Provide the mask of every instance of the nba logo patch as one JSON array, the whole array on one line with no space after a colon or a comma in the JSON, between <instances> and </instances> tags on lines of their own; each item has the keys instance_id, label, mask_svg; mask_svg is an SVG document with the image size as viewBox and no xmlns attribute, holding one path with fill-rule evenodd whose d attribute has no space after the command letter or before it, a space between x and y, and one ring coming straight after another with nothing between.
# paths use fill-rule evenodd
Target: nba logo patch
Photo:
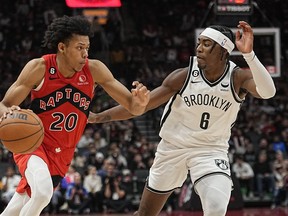
<instances>
[{"instance_id":1,"label":"nba logo patch","mask_svg":"<svg viewBox=\"0 0 288 216\"><path fill-rule=\"evenodd\" d=\"M227 40L226 39L222 39L224 40L221 42L221 45L222 47L226 44Z\"/></svg>"},{"instance_id":2,"label":"nba logo patch","mask_svg":"<svg viewBox=\"0 0 288 216\"><path fill-rule=\"evenodd\" d=\"M222 159L215 159L215 163L219 168L223 170L227 170L229 167L229 163L226 161Z\"/></svg>"}]
</instances>

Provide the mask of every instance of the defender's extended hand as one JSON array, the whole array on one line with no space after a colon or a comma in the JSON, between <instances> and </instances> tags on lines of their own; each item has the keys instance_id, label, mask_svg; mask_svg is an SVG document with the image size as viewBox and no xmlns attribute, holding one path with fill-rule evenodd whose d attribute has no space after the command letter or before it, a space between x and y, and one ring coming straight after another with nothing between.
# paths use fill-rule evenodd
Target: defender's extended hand
<instances>
[{"instance_id":1,"label":"defender's extended hand","mask_svg":"<svg viewBox=\"0 0 288 216\"><path fill-rule=\"evenodd\" d=\"M235 43L237 47L238 50L243 53L250 53L253 49L253 42L254 38L253 31L251 27L247 22L243 21L239 21L239 23L237 27L241 29L242 30L241 34L239 29L235 34L236 38Z\"/></svg>"},{"instance_id":2,"label":"defender's extended hand","mask_svg":"<svg viewBox=\"0 0 288 216\"><path fill-rule=\"evenodd\" d=\"M133 105L139 106L142 107L146 107L150 99L150 92L147 88L146 86L145 86L141 83L137 81L135 81L131 84L136 87L131 90L131 91L133 98Z\"/></svg>"}]
</instances>

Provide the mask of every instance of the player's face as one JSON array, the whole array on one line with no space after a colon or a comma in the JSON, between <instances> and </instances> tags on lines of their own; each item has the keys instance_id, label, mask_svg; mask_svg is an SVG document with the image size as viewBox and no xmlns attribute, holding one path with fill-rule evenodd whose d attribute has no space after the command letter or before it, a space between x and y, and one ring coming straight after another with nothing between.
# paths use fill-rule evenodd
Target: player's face
<instances>
[{"instance_id":1,"label":"player's face","mask_svg":"<svg viewBox=\"0 0 288 216\"><path fill-rule=\"evenodd\" d=\"M223 51L221 46L219 45L214 41L207 37L203 36L199 36L198 41L196 48L196 54L197 58L198 66L200 69L204 69L209 68L214 66L218 64L221 58L221 55L223 55Z\"/></svg>"},{"instance_id":2,"label":"player's face","mask_svg":"<svg viewBox=\"0 0 288 216\"><path fill-rule=\"evenodd\" d=\"M82 70L88 57L88 53L90 44L89 37L87 36L78 35L74 35L65 46L64 52L66 64L69 65L70 69L74 71L75 72Z\"/></svg>"}]
</instances>

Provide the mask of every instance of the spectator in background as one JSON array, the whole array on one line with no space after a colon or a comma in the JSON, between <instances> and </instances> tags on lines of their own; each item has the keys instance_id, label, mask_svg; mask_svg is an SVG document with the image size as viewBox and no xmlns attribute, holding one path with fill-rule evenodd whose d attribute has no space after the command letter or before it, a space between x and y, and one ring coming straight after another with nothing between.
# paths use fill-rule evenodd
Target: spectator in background
<instances>
[{"instance_id":1,"label":"spectator in background","mask_svg":"<svg viewBox=\"0 0 288 216\"><path fill-rule=\"evenodd\" d=\"M90 166L92 165L88 166L88 175L84 177L84 187L87 191L89 195L90 199L90 205L89 203L90 211L91 212L103 212L103 188L102 181L101 177L97 174L97 170L95 166Z\"/></svg>"},{"instance_id":2,"label":"spectator in background","mask_svg":"<svg viewBox=\"0 0 288 216\"><path fill-rule=\"evenodd\" d=\"M101 152L97 152L95 156L96 160L95 163L95 167L96 165L97 170L101 168L103 166L105 158L103 153Z\"/></svg>"},{"instance_id":3,"label":"spectator in background","mask_svg":"<svg viewBox=\"0 0 288 216\"><path fill-rule=\"evenodd\" d=\"M79 174L76 170L75 166L71 165L70 165L67 172L61 182L62 187L66 189L69 184L74 183L75 177L75 176Z\"/></svg>"},{"instance_id":4,"label":"spectator in background","mask_svg":"<svg viewBox=\"0 0 288 216\"><path fill-rule=\"evenodd\" d=\"M51 5L47 4L47 8L43 13L44 23L48 26L56 17L57 19L57 15L54 9Z\"/></svg>"},{"instance_id":5,"label":"spectator in background","mask_svg":"<svg viewBox=\"0 0 288 216\"><path fill-rule=\"evenodd\" d=\"M275 159L272 164L272 168L275 180L275 190L273 194L273 199L272 208L276 207L280 205L287 205L288 197L288 161L287 159L281 150L277 150L279 151L276 151L276 155Z\"/></svg>"},{"instance_id":6,"label":"spectator in background","mask_svg":"<svg viewBox=\"0 0 288 216\"><path fill-rule=\"evenodd\" d=\"M115 170L115 166L111 165L108 168L106 178L105 176L104 193L104 201L108 212L114 212L121 213L128 212L129 210L130 204L129 200L126 199L126 192L124 187L122 183L121 184L122 179L122 176L118 174L119 173Z\"/></svg>"},{"instance_id":7,"label":"spectator in background","mask_svg":"<svg viewBox=\"0 0 288 216\"><path fill-rule=\"evenodd\" d=\"M76 174L74 179L74 183L69 184L66 191L65 197L68 203L68 212L71 213L76 214L80 214L84 212L89 206L89 196L87 191L84 187L82 183L81 175L80 174Z\"/></svg>"},{"instance_id":8,"label":"spectator in background","mask_svg":"<svg viewBox=\"0 0 288 216\"><path fill-rule=\"evenodd\" d=\"M257 157L261 152L265 152L267 156L267 160L270 162L275 159L275 151L273 150L273 146L266 137L262 137L259 141L258 145L257 146L258 148L256 152ZM257 158L256 158L255 162L259 159Z\"/></svg>"},{"instance_id":9,"label":"spectator in background","mask_svg":"<svg viewBox=\"0 0 288 216\"><path fill-rule=\"evenodd\" d=\"M252 168L251 165L243 160L243 155L236 155L235 159L235 163L232 165L232 169L236 176L236 177L238 180L241 188L242 194L244 197L244 198L248 197L252 198L253 197L254 183L254 173Z\"/></svg>"},{"instance_id":10,"label":"spectator in background","mask_svg":"<svg viewBox=\"0 0 288 216\"><path fill-rule=\"evenodd\" d=\"M121 170L124 168L126 168L128 163L126 158L125 157L121 152L119 147L118 146L116 142L114 142L109 145L110 148L108 154L108 158L109 158L113 159L116 163L117 168Z\"/></svg>"},{"instance_id":11,"label":"spectator in background","mask_svg":"<svg viewBox=\"0 0 288 216\"><path fill-rule=\"evenodd\" d=\"M112 169L110 167L112 166L113 168L113 170L116 165L115 161L113 160L115 159L109 158L105 158L103 162L103 164L101 168L99 169L98 170L98 175L101 177L103 185L104 185L106 177L108 173L108 170Z\"/></svg>"},{"instance_id":12,"label":"spectator in background","mask_svg":"<svg viewBox=\"0 0 288 216\"><path fill-rule=\"evenodd\" d=\"M238 128L233 128L232 131L232 135L230 139L231 139L235 148L235 153L238 154L244 154L245 152L245 141L244 143L245 138L243 134L242 130L241 130Z\"/></svg>"},{"instance_id":13,"label":"spectator in background","mask_svg":"<svg viewBox=\"0 0 288 216\"><path fill-rule=\"evenodd\" d=\"M284 154L285 158L287 154L286 144L281 140L281 136L277 134L273 136L273 140L272 143L273 149L275 152L280 151Z\"/></svg>"},{"instance_id":14,"label":"spectator in background","mask_svg":"<svg viewBox=\"0 0 288 216\"><path fill-rule=\"evenodd\" d=\"M106 139L102 136L100 131L96 131L93 136L93 141L94 141L93 143L96 149L99 150L101 148L103 148L107 146L107 144L108 144Z\"/></svg>"},{"instance_id":15,"label":"spectator in background","mask_svg":"<svg viewBox=\"0 0 288 216\"><path fill-rule=\"evenodd\" d=\"M21 179L21 176L15 173L15 169L11 166L9 166L6 171L6 175L4 177L3 176L1 181L2 183L2 193L1 197L5 204L8 204L9 200L10 201L14 194L19 183Z\"/></svg>"},{"instance_id":16,"label":"spectator in background","mask_svg":"<svg viewBox=\"0 0 288 216\"><path fill-rule=\"evenodd\" d=\"M245 161L250 164L250 166L254 167L253 166L256 160L256 154L255 150L254 145L250 140L251 139L246 138L245 140L246 140L245 144L246 148L245 152L243 156L244 161Z\"/></svg>"},{"instance_id":17,"label":"spectator in background","mask_svg":"<svg viewBox=\"0 0 288 216\"><path fill-rule=\"evenodd\" d=\"M144 169L149 169L149 167L146 167L148 166L144 163L143 158L141 153L136 153L133 158L132 161L131 160L128 164L128 167L131 171L133 174L135 170Z\"/></svg>"},{"instance_id":18,"label":"spectator in background","mask_svg":"<svg viewBox=\"0 0 288 216\"><path fill-rule=\"evenodd\" d=\"M89 144L90 144L94 142L94 139L92 138L93 134L93 129L90 127L86 127L88 128L85 128L84 132L79 141L77 145L77 149L78 149L80 155L81 155L85 154L88 150Z\"/></svg>"},{"instance_id":19,"label":"spectator in background","mask_svg":"<svg viewBox=\"0 0 288 216\"><path fill-rule=\"evenodd\" d=\"M268 196L273 194L275 189L275 183L274 176L272 170L271 163L268 161L267 154L265 151L263 151L259 153L257 160L254 165L253 170L255 174L256 182L256 188L259 198L262 199L264 198L264 195L268 195Z\"/></svg>"}]
</instances>

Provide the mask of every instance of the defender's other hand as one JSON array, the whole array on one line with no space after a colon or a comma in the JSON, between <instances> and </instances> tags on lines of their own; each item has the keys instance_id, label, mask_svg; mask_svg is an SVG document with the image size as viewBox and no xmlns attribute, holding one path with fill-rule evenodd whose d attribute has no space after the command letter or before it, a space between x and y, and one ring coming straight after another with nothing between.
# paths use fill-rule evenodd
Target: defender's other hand
<instances>
[{"instance_id":1,"label":"defender's other hand","mask_svg":"<svg viewBox=\"0 0 288 216\"><path fill-rule=\"evenodd\" d=\"M253 31L251 27L247 22L243 21L239 21L238 27L240 30L236 31L235 37L236 36L235 44L236 44L238 50L243 53L248 53L252 52L253 48L253 42L254 38ZM241 29L242 32L240 32Z\"/></svg>"}]
</instances>

